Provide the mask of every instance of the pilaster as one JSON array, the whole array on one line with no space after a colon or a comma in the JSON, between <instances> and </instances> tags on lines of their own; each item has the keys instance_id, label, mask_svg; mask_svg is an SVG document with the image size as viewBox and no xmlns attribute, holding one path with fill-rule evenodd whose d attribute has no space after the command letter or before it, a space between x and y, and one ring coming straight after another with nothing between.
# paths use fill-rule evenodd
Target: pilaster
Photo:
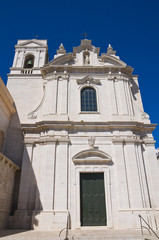
<instances>
[{"instance_id":1,"label":"pilaster","mask_svg":"<svg viewBox=\"0 0 159 240\"><path fill-rule=\"evenodd\" d=\"M47 142L46 149L46 161L44 175L45 173L45 181L44 186L45 184L44 193L44 197L42 205L43 206L43 210L51 210L53 209L54 191L54 182L55 170L55 166L56 148L56 141L52 142Z\"/></svg>"},{"instance_id":2,"label":"pilaster","mask_svg":"<svg viewBox=\"0 0 159 240\"><path fill-rule=\"evenodd\" d=\"M127 168L125 160L125 154L123 141L119 139L115 139L114 137L113 141L115 154L115 162L117 178L118 188L118 201L119 203L118 208L121 209L126 209L130 208L130 204L129 189L128 183Z\"/></svg>"},{"instance_id":3,"label":"pilaster","mask_svg":"<svg viewBox=\"0 0 159 240\"><path fill-rule=\"evenodd\" d=\"M132 140L126 140L125 143L125 152L127 169L128 183L129 189L130 203L130 207L133 208L143 208L143 201L141 195L141 182L139 178L139 174L138 161L135 150L134 141Z\"/></svg>"},{"instance_id":4,"label":"pilaster","mask_svg":"<svg viewBox=\"0 0 159 240\"><path fill-rule=\"evenodd\" d=\"M55 196L54 203L54 210L67 210L68 206L68 141L70 141L66 138L58 142L56 154L56 166L55 185L55 193L54 198Z\"/></svg>"},{"instance_id":5,"label":"pilaster","mask_svg":"<svg viewBox=\"0 0 159 240\"><path fill-rule=\"evenodd\" d=\"M32 153L33 145L34 144L28 143L26 144L25 144L23 152L22 167L21 177L20 186L19 194L18 205L18 211L27 211L28 195L29 191L30 175L32 166Z\"/></svg>"},{"instance_id":6,"label":"pilaster","mask_svg":"<svg viewBox=\"0 0 159 240\"><path fill-rule=\"evenodd\" d=\"M61 94L62 98L61 113L62 114L67 114L68 112L68 85L69 77L67 73L68 72L64 72L64 74L62 84L62 92Z\"/></svg>"},{"instance_id":7,"label":"pilaster","mask_svg":"<svg viewBox=\"0 0 159 240\"><path fill-rule=\"evenodd\" d=\"M57 80L58 82L58 78L55 71L54 74L46 77L46 89L44 106L43 110L44 108L44 115L52 114L56 114L57 110L57 95L58 85Z\"/></svg>"},{"instance_id":8,"label":"pilaster","mask_svg":"<svg viewBox=\"0 0 159 240\"><path fill-rule=\"evenodd\" d=\"M118 114L117 98L116 93L115 84L114 77L109 77L108 80L109 80L108 84L109 82L109 87L110 91L108 92L110 92L111 104L111 110L112 114Z\"/></svg>"},{"instance_id":9,"label":"pilaster","mask_svg":"<svg viewBox=\"0 0 159 240\"><path fill-rule=\"evenodd\" d=\"M158 179L159 167L158 162L155 151L154 143L156 143L153 140L145 139L143 146L144 150L145 161L145 165L148 179L148 183L150 190L151 200L152 208L159 208L159 200L158 202L159 196L159 183Z\"/></svg>"},{"instance_id":10,"label":"pilaster","mask_svg":"<svg viewBox=\"0 0 159 240\"><path fill-rule=\"evenodd\" d=\"M32 166L32 153L33 145L27 143L24 147L23 153L22 168L20 186L19 193L18 206L13 219L13 223L12 227L17 229L20 228L25 229L30 228L31 222L31 216L28 215L28 206L29 190L30 178Z\"/></svg>"}]
</instances>

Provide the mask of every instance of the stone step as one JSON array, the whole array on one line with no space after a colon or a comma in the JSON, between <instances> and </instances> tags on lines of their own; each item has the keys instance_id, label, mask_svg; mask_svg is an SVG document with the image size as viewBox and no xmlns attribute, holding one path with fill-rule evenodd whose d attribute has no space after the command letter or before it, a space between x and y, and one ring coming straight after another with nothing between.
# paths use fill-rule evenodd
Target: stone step
<instances>
[{"instance_id":1,"label":"stone step","mask_svg":"<svg viewBox=\"0 0 159 240\"><path fill-rule=\"evenodd\" d=\"M69 230L68 240L157 240L156 236L151 235L150 236L148 232L144 232L144 234L142 237L141 231L137 230L92 230L84 230L78 229L80 230ZM60 231L49 231L21 230L0 230L0 239L5 240L64 240L65 238L65 231L62 232L60 236L59 235ZM158 234L159 236L159 232L155 232Z\"/></svg>"}]
</instances>

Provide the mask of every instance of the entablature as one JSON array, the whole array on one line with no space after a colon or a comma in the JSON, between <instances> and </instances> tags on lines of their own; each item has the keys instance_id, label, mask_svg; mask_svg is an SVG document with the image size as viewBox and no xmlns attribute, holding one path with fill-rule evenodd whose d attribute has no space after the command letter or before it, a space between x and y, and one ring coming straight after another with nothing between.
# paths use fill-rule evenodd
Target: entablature
<instances>
[{"instance_id":1,"label":"entablature","mask_svg":"<svg viewBox=\"0 0 159 240\"><path fill-rule=\"evenodd\" d=\"M54 66L53 65L49 66L45 66L41 68L41 73L44 78L45 76L45 75L53 73L55 71L58 73L62 73L65 71L67 71L69 74L74 73L83 73L88 74L92 73L109 74L119 74L119 71L121 74L125 74L129 76L132 76L133 69L132 68L128 66L124 67L118 67L112 66L114 67L102 66L62 66L58 65Z\"/></svg>"},{"instance_id":2,"label":"entablature","mask_svg":"<svg viewBox=\"0 0 159 240\"><path fill-rule=\"evenodd\" d=\"M30 132L35 133L39 133L42 131L47 131L51 129L55 129L60 131L65 129L66 131L78 129L78 131L82 130L84 128L88 130L92 130L94 129L98 131L99 130L105 131L103 130L112 131L117 130L121 131L122 130L126 131L126 130L142 132L148 132L150 133L156 128L157 124L147 124L140 122L120 122L116 121L112 122L93 122L79 121L81 122L73 121L41 121L43 122L39 122L27 124L21 124L21 127L24 133Z\"/></svg>"}]
</instances>

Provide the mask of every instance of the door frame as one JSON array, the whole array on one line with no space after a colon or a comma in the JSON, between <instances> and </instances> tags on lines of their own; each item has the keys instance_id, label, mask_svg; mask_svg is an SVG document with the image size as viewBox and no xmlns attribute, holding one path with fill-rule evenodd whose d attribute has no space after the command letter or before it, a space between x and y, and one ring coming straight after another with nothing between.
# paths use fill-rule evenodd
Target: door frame
<instances>
[{"instance_id":1,"label":"door frame","mask_svg":"<svg viewBox=\"0 0 159 240\"><path fill-rule=\"evenodd\" d=\"M92 226L96 227L101 226L107 226L106 203L105 198L105 191L104 178L104 173L102 172L95 172L91 173L86 172L82 173L84 172L80 173L80 215L81 225L84 226ZM84 205L82 209L82 205L84 204L83 199L83 194L87 194L86 189L85 190L81 187L85 185L86 184L88 188L88 186L91 186L91 195L90 197L89 194L88 194L85 200L88 201L92 202L93 198L94 200L94 202L98 201L99 194L100 192L103 196L104 195L102 198L101 196L101 201L98 205L97 203L95 203L95 205L97 208L96 210L98 211L99 209L98 215L94 216L95 212L96 212L92 204L90 207L90 211L94 213L91 215L91 221L88 216L87 214L87 218L84 212ZM94 199L94 195L92 191L95 191L98 197ZM101 212L103 212L102 218L103 217L105 217L105 222L101 217ZM102 193L101 191L99 192L99 186L103 189ZM96 221L96 217L100 218L99 219L99 221ZM84 214L86 218L84 221ZM88 209L89 207L89 205L85 205L87 206ZM97 179L98 182L94 181ZM97 185L97 183L99 184L101 185ZM97 207L96 205L96 204L99 206ZM94 187L95 185L95 189Z\"/></svg>"},{"instance_id":2,"label":"door frame","mask_svg":"<svg viewBox=\"0 0 159 240\"><path fill-rule=\"evenodd\" d=\"M113 227L112 210L111 190L111 182L110 169L107 167L102 167L98 165L90 166L90 168L87 164L87 166L80 166L76 167L75 172L75 180L76 184L75 186L76 188L75 195L76 202L75 200L76 212L76 217L75 215L76 221L76 226L74 227L79 228L84 226L81 226L80 215L81 212L80 211L81 206L80 199L80 173L104 173L104 179L105 197L106 213L107 221L107 225L102 227L111 228Z\"/></svg>"}]
</instances>

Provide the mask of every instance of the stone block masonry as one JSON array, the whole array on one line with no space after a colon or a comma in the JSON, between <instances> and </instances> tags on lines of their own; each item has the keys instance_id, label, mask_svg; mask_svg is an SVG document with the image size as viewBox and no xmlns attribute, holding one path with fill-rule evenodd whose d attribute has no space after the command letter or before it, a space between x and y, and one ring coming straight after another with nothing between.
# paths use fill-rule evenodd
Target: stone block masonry
<instances>
[{"instance_id":1,"label":"stone block masonry","mask_svg":"<svg viewBox=\"0 0 159 240\"><path fill-rule=\"evenodd\" d=\"M1 153L0 154L0 229L7 228L8 218L10 212L12 200L13 191L14 187L14 183L15 173L18 169L19 171L19 167L14 164L14 163Z\"/></svg>"}]
</instances>

